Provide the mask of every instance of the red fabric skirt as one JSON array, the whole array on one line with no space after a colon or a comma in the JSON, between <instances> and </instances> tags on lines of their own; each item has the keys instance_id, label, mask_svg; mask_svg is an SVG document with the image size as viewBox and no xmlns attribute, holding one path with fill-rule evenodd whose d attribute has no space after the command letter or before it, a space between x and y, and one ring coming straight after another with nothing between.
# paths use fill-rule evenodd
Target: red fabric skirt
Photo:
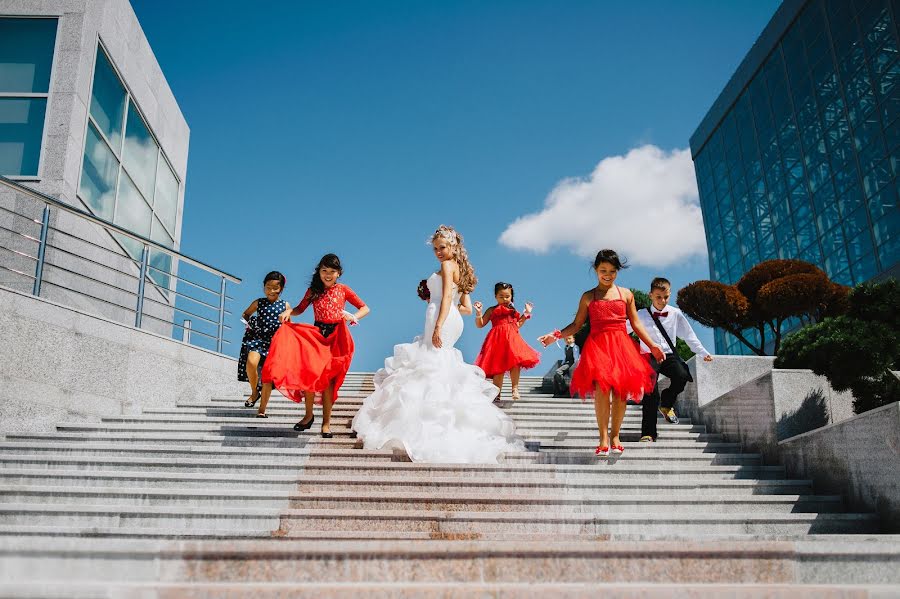
<instances>
[{"instance_id":1,"label":"red fabric skirt","mask_svg":"<svg viewBox=\"0 0 900 599\"><path fill-rule=\"evenodd\" d=\"M570 390L573 395L578 394L584 398L592 397L597 383L601 392L607 396L610 392L623 400L631 399L636 402L640 402L644 394L652 391L655 383L656 373L641 355L637 344L624 330L594 331L587 338L582 349L579 361L572 374Z\"/></svg>"},{"instance_id":2,"label":"red fabric skirt","mask_svg":"<svg viewBox=\"0 0 900 599\"><path fill-rule=\"evenodd\" d=\"M304 399L304 391L323 392L334 379L334 400L338 400L338 391L349 369L354 350L354 344L346 323L341 321L329 337L324 337L316 326L306 324L284 323L274 335L261 376L262 383L271 382L276 389L293 401L301 403Z\"/></svg>"},{"instance_id":3,"label":"red fabric skirt","mask_svg":"<svg viewBox=\"0 0 900 599\"><path fill-rule=\"evenodd\" d=\"M517 326L513 324L504 324L497 326L493 326L486 336L482 348L475 361L475 365L482 369L487 376L491 377L508 372L515 367L532 368L540 362L540 354L526 343L522 337Z\"/></svg>"}]
</instances>

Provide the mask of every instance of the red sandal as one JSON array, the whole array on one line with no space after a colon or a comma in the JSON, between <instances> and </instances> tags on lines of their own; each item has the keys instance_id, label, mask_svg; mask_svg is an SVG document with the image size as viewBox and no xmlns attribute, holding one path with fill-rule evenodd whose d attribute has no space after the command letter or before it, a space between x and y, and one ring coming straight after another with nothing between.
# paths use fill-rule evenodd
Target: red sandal
<instances>
[{"instance_id":1,"label":"red sandal","mask_svg":"<svg viewBox=\"0 0 900 599\"><path fill-rule=\"evenodd\" d=\"M615 445L611 446L611 452L614 454L622 454L624 451L624 446L620 445Z\"/></svg>"},{"instance_id":2,"label":"red sandal","mask_svg":"<svg viewBox=\"0 0 900 599\"><path fill-rule=\"evenodd\" d=\"M598 445L596 449L595 454L599 456L608 456L609 454L609 450L610 450L609 446L602 446Z\"/></svg>"}]
</instances>

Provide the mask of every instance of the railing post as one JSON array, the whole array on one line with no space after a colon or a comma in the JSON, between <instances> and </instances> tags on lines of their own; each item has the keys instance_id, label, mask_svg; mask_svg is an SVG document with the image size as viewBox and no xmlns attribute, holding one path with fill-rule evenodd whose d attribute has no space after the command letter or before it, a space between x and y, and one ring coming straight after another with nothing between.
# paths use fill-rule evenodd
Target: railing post
<instances>
[{"instance_id":1,"label":"railing post","mask_svg":"<svg viewBox=\"0 0 900 599\"><path fill-rule=\"evenodd\" d=\"M143 307L145 292L145 280L148 272L149 254L149 246L145 244L143 246L140 270L140 274L138 292L135 320L135 327L140 328L141 326Z\"/></svg>"},{"instance_id":2,"label":"railing post","mask_svg":"<svg viewBox=\"0 0 900 599\"><path fill-rule=\"evenodd\" d=\"M224 328L225 314L226 282L225 276L221 277L220 296L218 330L217 341L217 352L222 353L223 349Z\"/></svg>"},{"instance_id":3,"label":"railing post","mask_svg":"<svg viewBox=\"0 0 900 599\"><path fill-rule=\"evenodd\" d=\"M45 261L45 255L49 226L50 208L49 204L45 204L43 211L37 259L35 270L35 278L33 288L33 295L38 296L40 295L43 273L43 269Z\"/></svg>"},{"instance_id":4,"label":"railing post","mask_svg":"<svg viewBox=\"0 0 900 599\"><path fill-rule=\"evenodd\" d=\"M184 319L182 328L183 330L182 341L185 343L190 344L191 337L192 323L190 319Z\"/></svg>"}]
</instances>

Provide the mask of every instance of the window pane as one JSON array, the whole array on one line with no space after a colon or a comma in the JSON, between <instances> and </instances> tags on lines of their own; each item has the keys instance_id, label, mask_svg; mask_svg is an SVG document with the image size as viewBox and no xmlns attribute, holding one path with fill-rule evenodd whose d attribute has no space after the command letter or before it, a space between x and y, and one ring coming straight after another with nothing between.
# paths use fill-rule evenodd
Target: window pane
<instances>
[{"instance_id":1,"label":"window pane","mask_svg":"<svg viewBox=\"0 0 900 599\"><path fill-rule=\"evenodd\" d=\"M47 93L49 89L50 77L57 26L57 19L33 18L0 18L0 92Z\"/></svg>"},{"instance_id":2,"label":"window pane","mask_svg":"<svg viewBox=\"0 0 900 599\"><path fill-rule=\"evenodd\" d=\"M112 220L115 206L115 193L118 170L118 163L112 153L96 131L92 123L87 128L87 137L79 193L81 197L95 214L107 220Z\"/></svg>"},{"instance_id":3,"label":"window pane","mask_svg":"<svg viewBox=\"0 0 900 599\"><path fill-rule=\"evenodd\" d=\"M162 222L173 235L175 233L176 217L178 202L179 185L178 181L164 160L159 165L154 207L154 213Z\"/></svg>"},{"instance_id":4,"label":"window pane","mask_svg":"<svg viewBox=\"0 0 900 599\"><path fill-rule=\"evenodd\" d=\"M152 203L153 197L154 181L156 177L156 168L159 150L148 129L132 103L129 104L122 163L148 202Z\"/></svg>"},{"instance_id":5,"label":"window pane","mask_svg":"<svg viewBox=\"0 0 900 599\"><path fill-rule=\"evenodd\" d=\"M90 113L103 133L110 141L115 152L119 154L121 147L122 129L126 98L126 93L123 86L102 49L98 47L91 102Z\"/></svg>"},{"instance_id":6,"label":"window pane","mask_svg":"<svg viewBox=\"0 0 900 599\"><path fill-rule=\"evenodd\" d=\"M155 250L151 250L149 260L151 268L149 272L151 278L158 285L162 287L169 288L171 280L169 276L172 272L172 260L171 256L163 252ZM154 217L152 226L151 239L167 247L174 248L174 241L167 233L158 219Z\"/></svg>"},{"instance_id":7,"label":"window pane","mask_svg":"<svg viewBox=\"0 0 900 599\"><path fill-rule=\"evenodd\" d=\"M37 176L47 99L43 98L0 98L0 174L8 176Z\"/></svg>"},{"instance_id":8,"label":"window pane","mask_svg":"<svg viewBox=\"0 0 900 599\"><path fill-rule=\"evenodd\" d=\"M123 172L120 179L118 199L114 223L142 236L149 237L151 225L151 211L149 206L139 193L127 174Z\"/></svg>"}]
</instances>

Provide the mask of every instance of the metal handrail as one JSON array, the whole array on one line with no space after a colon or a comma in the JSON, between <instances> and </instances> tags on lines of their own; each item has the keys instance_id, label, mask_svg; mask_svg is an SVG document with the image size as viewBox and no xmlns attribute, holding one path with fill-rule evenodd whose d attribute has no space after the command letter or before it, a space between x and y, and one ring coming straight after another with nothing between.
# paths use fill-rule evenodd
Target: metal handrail
<instances>
[{"instance_id":1,"label":"metal handrail","mask_svg":"<svg viewBox=\"0 0 900 599\"><path fill-rule=\"evenodd\" d=\"M140 328L144 317L178 328L184 329L215 341L217 351L221 353L225 344L231 343L223 337L232 328L225 323L226 316L232 316L225 303L234 299L226 293L228 282L241 284L239 278L155 241L126 229L114 223L0 175L0 183L44 204L41 216L37 219L0 205L0 210L39 226L38 237L0 225L0 230L37 243L37 257L12 248L0 248L36 262L33 275L0 263L0 269L33 279L33 295L40 296L42 283L118 308L134 311L134 326ZM75 216L96 226L111 235L110 239L124 250L120 252L50 224L51 210L58 210ZM78 288L72 288L53 280L45 280L45 266L74 277L121 292L136 299L136 304L130 308ZM46 259L48 248L137 282L137 291L98 278ZM104 258L80 254L77 245L75 251L47 242L50 231L82 243L87 247L113 254L123 259L124 270L103 262ZM189 265L206 273L200 280L212 275L219 290L208 287L205 282L191 281L175 272L178 264ZM215 335L192 329L188 320L181 324L174 321L174 313L183 313L207 322L215 328ZM216 315L208 318L184 309L180 300L193 302L211 310ZM177 290L181 283L215 296L207 302ZM170 259L171 272L150 264L150 253L167 255ZM145 302L171 310L173 315L162 318L157 314L145 313ZM129 247L116 240L117 235L140 243L140 258L136 259ZM166 277L166 285L159 284L159 276ZM125 272L133 266L138 272ZM163 294L159 299L147 295Z\"/></svg>"},{"instance_id":2,"label":"metal handrail","mask_svg":"<svg viewBox=\"0 0 900 599\"><path fill-rule=\"evenodd\" d=\"M151 246L152 249L166 253L183 261L215 274L235 283L241 283L241 279L235 276L220 270L197 259L188 256L141 235L132 232L116 224L106 220L21 184L4 176L0 175L0 182L41 200L54 207L78 216L114 232L142 243Z\"/></svg>"}]
</instances>

